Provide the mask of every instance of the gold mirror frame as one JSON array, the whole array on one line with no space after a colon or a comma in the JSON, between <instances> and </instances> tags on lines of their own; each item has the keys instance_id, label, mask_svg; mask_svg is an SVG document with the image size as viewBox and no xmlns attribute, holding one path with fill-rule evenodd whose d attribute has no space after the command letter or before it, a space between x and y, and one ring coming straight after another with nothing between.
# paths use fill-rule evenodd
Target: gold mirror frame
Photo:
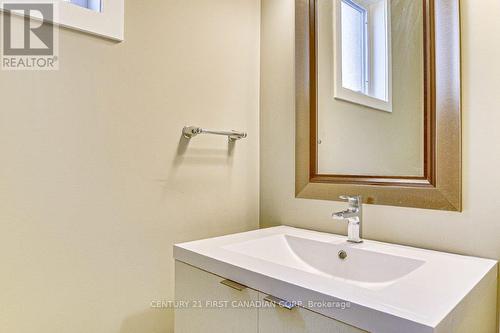
<instances>
[{"instance_id":1,"label":"gold mirror frame","mask_svg":"<svg viewBox=\"0 0 500 333\"><path fill-rule=\"evenodd\" d=\"M296 194L297 198L332 200L337 200L340 195L363 195L365 203L454 211L462 211L461 176L461 85L460 40L460 11L459 0L422 0L424 11L424 72L425 82L424 97L425 101L424 120L424 177L379 177L351 175L318 175L317 168L316 122L317 118L317 74L316 51L317 47L316 24L316 4L318 0L295 0L296 10L296 53Z\"/></svg>"}]
</instances>

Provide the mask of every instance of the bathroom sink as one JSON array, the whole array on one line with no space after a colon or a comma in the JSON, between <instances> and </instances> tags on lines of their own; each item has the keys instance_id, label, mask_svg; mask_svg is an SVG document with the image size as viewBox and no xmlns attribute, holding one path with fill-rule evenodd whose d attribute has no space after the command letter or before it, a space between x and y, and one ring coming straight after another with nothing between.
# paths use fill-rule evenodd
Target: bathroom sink
<instances>
[{"instance_id":1,"label":"bathroom sink","mask_svg":"<svg viewBox=\"0 0 500 333\"><path fill-rule=\"evenodd\" d=\"M351 244L342 240L326 241L320 241L281 234L225 246L225 249L249 256L329 278L338 278L350 283L356 283L361 286L371 288L381 288L407 275L422 266L425 262L421 260L364 249L362 244Z\"/></svg>"},{"instance_id":2,"label":"bathroom sink","mask_svg":"<svg viewBox=\"0 0 500 333\"><path fill-rule=\"evenodd\" d=\"M434 333L467 332L467 328L458 328L464 313L472 311L477 313L477 325L496 316L497 262L492 260L457 255L367 240L360 244L350 243L342 236L282 226L175 245L174 250L175 259L273 296L295 303L310 310L373 333ZM348 307L325 306L323 305L347 303Z\"/></svg>"}]
</instances>

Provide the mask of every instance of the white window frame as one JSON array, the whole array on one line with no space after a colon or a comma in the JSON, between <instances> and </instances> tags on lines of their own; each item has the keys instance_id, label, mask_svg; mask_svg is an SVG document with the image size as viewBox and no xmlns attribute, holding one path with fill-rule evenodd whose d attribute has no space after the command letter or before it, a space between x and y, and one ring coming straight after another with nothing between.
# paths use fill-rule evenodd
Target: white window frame
<instances>
[{"instance_id":1,"label":"white window frame","mask_svg":"<svg viewBox=\"0 0 500 333\"><path fill-rule=\"evenodd\" d=\"M334 0L335 2L333 15L334 19L333 27L334 33L334 67L334 98L345 101L383 111L392 112L392 59L391 36L390 29L391 25L390 20L390 1L386 1L386 14L387 34L386 39L387 43L386 86L386 100L375 98L368 95L371 69L373 60L370 55L373 51L371 50L372 46L368 40L364 41L365 50L364 55L365 59L363 71L364 78L363 83L363 87L364 91L360 92L351 90L343 87L342 80L342 32L341 23L342 1L351 6L360 8L366 10L363 0ZM365 39L372 34L367 23L364 32ZM370 19L368 15L366 22Z\"/></svg>"},{"instance_id":2,"label":"white window frame","mask_svg":"<svg viewBox=\"0 0 500 333\"><path fill-rule=\"evenodd\" d=\"M107 38L118 41L124 41L124 0L103 0L102 8L101 12L94 11L68 2L63 0L0 0L0 10L3 10L3 5L10 3L54 3L58 11L54 17L53 23L65 27ZM36 20L43 19L39 13L34 12L30 17Z\"/></svg>"}]
</instances>

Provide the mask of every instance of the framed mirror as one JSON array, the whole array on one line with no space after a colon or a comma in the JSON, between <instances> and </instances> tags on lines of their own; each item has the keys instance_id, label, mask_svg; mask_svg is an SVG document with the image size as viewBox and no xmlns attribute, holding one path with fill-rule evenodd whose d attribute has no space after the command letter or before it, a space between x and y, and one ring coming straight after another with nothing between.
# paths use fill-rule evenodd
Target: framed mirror
<instances>
[{"instance_id":1,"label":"framed mirror","mask_svg":"<svg viewBox=\"0 0 500 333\"><path fill-rule=\"evenodd\" d=\"M457 211L461 211L461 107L460 58L460 17L459 0L296 0L296 195L302 198L336 200L340 194L363 195L367 203Z\"/></svg>"}]
</instances>

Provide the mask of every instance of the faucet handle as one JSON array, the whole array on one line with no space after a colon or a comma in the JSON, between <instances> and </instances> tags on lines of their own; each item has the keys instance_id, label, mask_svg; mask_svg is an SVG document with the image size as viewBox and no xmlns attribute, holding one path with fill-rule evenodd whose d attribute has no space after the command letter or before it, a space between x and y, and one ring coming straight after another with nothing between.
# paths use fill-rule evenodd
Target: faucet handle
<instances>
[{"instance_id":1,"label":"faucet handle","mask_svg":"<svg viewBox=\"0 0 500 333\"><path fill-rule=\"evenodd\" d=\"M351 205L356 206L360 206L362 203L362 196L360 195L353 195L355 196L347 195L343 195L339 197L342 200L346 201Z\"/></svg>"}]
</instances>

